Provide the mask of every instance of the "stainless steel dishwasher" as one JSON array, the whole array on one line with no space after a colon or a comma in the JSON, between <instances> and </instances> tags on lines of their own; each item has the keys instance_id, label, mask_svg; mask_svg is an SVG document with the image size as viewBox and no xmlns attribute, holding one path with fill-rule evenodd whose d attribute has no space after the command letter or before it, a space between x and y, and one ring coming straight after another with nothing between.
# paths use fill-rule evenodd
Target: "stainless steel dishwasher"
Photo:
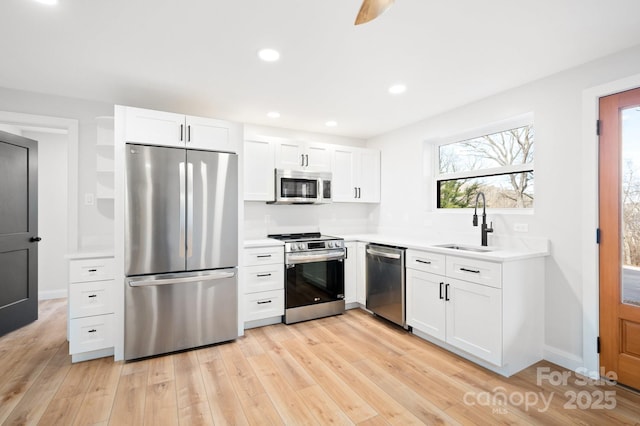
<instances>
[{"instance_id":1,"label":"stainless steel dishwasher","mask_svg":"<svg viewBox=\"0 0 640 426\"><path fill-rule=\"evenodd\" d=\"M373 244L368 244L366 248L366 308L377 315L406 328L405 315L405 248L396 247Z\"/></svg>"}]
</instances>

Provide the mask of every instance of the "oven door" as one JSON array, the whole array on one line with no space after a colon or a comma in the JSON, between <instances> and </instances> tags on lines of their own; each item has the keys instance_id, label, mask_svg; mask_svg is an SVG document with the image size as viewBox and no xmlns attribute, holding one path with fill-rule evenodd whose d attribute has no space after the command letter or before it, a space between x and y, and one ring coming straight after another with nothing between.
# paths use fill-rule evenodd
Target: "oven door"
<instances>
[{"instance_id":1,"label":"oven door","mask_svg":"<svg viewBox=\"0 0 640 426\"><path fill-rule=\"evenodd\" d=\"M340 300L344 300L344 264L343 259L330 259L322 261L288 264L286 266L285 303L287 309Z\"/></svg>"}]
</instances>

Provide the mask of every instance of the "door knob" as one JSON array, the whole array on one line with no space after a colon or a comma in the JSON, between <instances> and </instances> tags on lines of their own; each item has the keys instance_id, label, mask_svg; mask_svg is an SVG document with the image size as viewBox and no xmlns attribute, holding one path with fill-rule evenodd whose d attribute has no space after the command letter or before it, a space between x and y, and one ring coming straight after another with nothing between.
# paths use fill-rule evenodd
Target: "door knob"
<instances>
[{"instance_id":1,"label":"door knob","mask_svg":"<svg viewBox=\"0 0 640 426\"><path fill-rule=\"evenodd\" d=\"M31 237L30 240L30 242L38 242L42 240L42 238L40 237Z\"/></svg>"}]
</instances>

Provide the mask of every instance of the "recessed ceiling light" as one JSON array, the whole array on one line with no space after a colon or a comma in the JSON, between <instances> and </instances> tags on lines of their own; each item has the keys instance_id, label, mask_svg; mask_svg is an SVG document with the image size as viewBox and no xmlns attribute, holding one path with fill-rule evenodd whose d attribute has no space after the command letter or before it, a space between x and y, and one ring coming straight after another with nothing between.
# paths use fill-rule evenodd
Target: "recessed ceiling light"
<instances>
[{"instance_id":1,"label":"recessed ceiling light","mask_svg":"<svg viewBox=\"0 0 640 426\"><path fill-rule=\"evenodd\" d=\"M329 120L331 121L328 121L324 124L328 127L335 127L337 126L337 122L333 120Z\"/></svg>"},{"instance_id":2,"label":"recessed ceiling light","mask_svg":"<svg viewBox=\"0 0 640 426\"><path fill-rule=\"evenodd\" d=\"M266 48L261 50L258 53L259 58L267 62L274 62L278 60L280 56L279 52L273 49Z\"/></svg>"},{"instance_id":3,"label":"recessed ceiling light","mask_svg":"<svg viewBox=\"0 0 640 426\"><path fill-rule=\"evenodd\" d=\"M35 0L39 3L47 5L56 5L58 2L58 0Z\"/></svg>"},{"instance_id":4,"label":"recessed ceiling light","mask_svg":"<svg viewBox=\"0 0 640 426\"><path fill-rule=\"evenodd\" d=\"M388 90L390 94L400 94L405 92L407 88L406 87L404 84L395 84L391 86L390 86Z\"/></svg>"},{"instance_id":5,"label":"recessed ceiling light","mask_svg":"<svg viewBox=\"0 0 640 426\"><path fill-rule=\"evenodd\" d=\"M270 111L272 112L268 112L267 115L269 118L276 119L281 117L280 113L276 111Z\"/></svg>"}]
</instances>

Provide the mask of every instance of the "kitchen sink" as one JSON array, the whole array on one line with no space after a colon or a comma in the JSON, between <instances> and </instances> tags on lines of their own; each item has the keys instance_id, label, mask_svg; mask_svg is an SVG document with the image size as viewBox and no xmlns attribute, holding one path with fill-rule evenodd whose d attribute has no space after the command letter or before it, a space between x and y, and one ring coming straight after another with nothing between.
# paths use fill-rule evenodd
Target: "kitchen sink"
<instances>
[{"instance_id":1,"label":"kitchen sink","mask_svg":"<svg viewBox=\"0 0 640 426\"><path fill-rule=\"evenodd\" d=\"M488 248L469 246L462 245L458 244L443 244L439 245L434 245L434 247L450 249L463 251L478 252L482 253L483 252L491 252L492 250Z\"/></svg>"}]
</instances>

